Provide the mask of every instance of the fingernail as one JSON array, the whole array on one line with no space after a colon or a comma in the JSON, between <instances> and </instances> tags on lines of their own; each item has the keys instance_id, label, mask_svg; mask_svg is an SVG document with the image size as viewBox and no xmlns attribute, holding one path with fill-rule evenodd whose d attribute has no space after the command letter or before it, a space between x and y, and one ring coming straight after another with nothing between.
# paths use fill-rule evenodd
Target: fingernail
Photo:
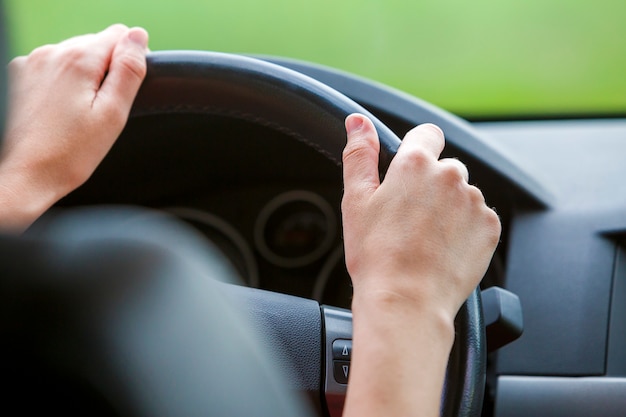
<instances>
[{"instance_id":1,"label":"fingernail","mask_svg":"<svg viewBox=\"0 0 626 417\"><path fill-rule=\"evenodd\" d=\"M140 28L134 28L129 31L129 32L128 36L131 41L136 44L142 48L147 48L148 40L148 35L146 31Z\"/></svg>"},{"instance_id":2,"label":"fingernail","mask_svg":"<svg viewBox=\"0 0 626 417\"><path fill-rule=\"evenodd\" d=\"M353 114L353 115L348 116L345 123L347 133L350 135L361 129L363 125L363 120L362 116Z\"/></svg>"},{"instance_id":3,"label":"fingernail","mask_svg":"<svg viewBox=\"0 0 626 417\"><path fill-rule=\"evenodd\" d=\"M422 127L429 128L432 130L442 137L444 137L444 133L440 127L434 124L430 123L425 123L419 126Z\"/></svg>"}]
</instances>

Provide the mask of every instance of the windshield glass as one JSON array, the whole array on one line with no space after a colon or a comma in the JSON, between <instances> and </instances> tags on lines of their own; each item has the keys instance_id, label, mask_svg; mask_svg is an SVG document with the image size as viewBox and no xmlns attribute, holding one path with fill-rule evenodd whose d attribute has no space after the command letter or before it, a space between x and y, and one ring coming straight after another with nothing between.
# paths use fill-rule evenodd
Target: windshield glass
<instances>
[{"instance_id":1,"label":"windshield glass","mask_svg":"<svg viewBox=\"0 0 626 417\"><path fill-rule=\"evenodd\" d=\"M99 30L114 22L144 26L151 34L151 49L197 49L285 56L323 64L376 80L424 99L467 118L487 118L539 116L626 114L626 1L622 0L473 0L423 0L410 2L397 0L187 0L165 1L143 0L7 0L13 55L24 54L41 44L55 42L70 36Z\"/></svg>"}]
</instances>

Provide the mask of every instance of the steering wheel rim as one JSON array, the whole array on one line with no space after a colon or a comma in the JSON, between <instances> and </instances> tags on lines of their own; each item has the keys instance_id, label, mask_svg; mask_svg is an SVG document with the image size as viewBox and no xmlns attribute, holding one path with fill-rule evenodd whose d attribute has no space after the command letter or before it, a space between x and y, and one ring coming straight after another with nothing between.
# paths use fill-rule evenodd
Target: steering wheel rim
<instances>
[{"instance_id":1,"label":"steering wheel rim","mask_svg":"<svg viewBox=\"0 0 626 417\"><path fill-rule=\"evenodd\" d=\"M3 296L0 330L4 341L0 366L6 378L20 377L23 385L16 384L2 399L21 406L24 401L38 410L50 404L31 400L41 394L56 399L54 388L65 390L69 383L71 401L61 401L56 404L66 415L80 392L74 392L75 382L87 381L97 394L97 404L101 395L123 415L204 415L215 407L232 410L221 415L278 415L302 415L292 412L297 403L274 386L278 378L265 378L273 367L258 366L267 359L265 355L250 355L260 339L251 339L243 329L244 322L225 324L226 311L232 313L210 279L212 265L198 266L208 261L206 256L193 255L193 245L185 245L167 228L155 234L160 224L144 224L133 230L125 220L100 213L83 215L78 214L45 221L23 239L0 237L0 286ZM400 142L391 131L355 103L317 81L279 66L241 56L193 52L163 52L148 56L148 75L135 102L131 118L147 115L188 114L225 115L271 127L307 144L339 164L344 142L344 118L355 111L370 115L381 137L381 171L384 172ZM485 339L479 293L475 291L459 312L456 322L457 337L450 357L442 404L442 416L477 416L481 412L485 373ZM301 311L319 321L321 313L318 303L305 299ZM52 375L35 386L21 365L26 364L35 375ZM230 399L225 407L220 395L205 389L215 383ZM256 401L249 404L234 399L241 391L256 396ZM232 342L212 355L209 350L227 335ZM274 396L265 396L258 388L270 380ZM221 354L231 358L220 363L211 359ZM91 408L93 396L87 392L85 405ZM248 364L231 368L223 366L244 361ZM321 340L319 324L314 336ZM222 383L225 375L231 379L229 384ZM265 403L264 414L257 405ZM72 378L63 384L64 375Z\"/></svg>"},{"instance_id":2,"label":"steering wheel rim","mask_svg":"<svg viewBox=\"0 0 626 417\"><path fill-rule=\"evenodd\" d=\"M274 64L248 57L221 53L192 51L162 51L148 54L148 73L131 111L131 118L147 115L197 113L226 116L245 120L278 130L315 149L339 165L346 135L343 122L346 116L356 112L365 114L371 118L378 132L381 145L379 169L382 178L400 144L400 139L373 115L353 101L327 86L299 73ZM457 335L450 359L442 400L442 416L480 416L484 391L486 359L484 329L480 294L477 289L462 307L455 324Z\"/></svg>"},{"instance_id":3,"label":"steering wheel rim","mask_svg":"<svg viewBox=\"0 0 626 417\"><path fill-rule=\"evenodd\" d=\"M348 114L356 112L366 114L372 119L379 134L381 146L380 170L383 175L400 144L400 139L386 126L362 107L331 88L304 75L279 66L244 56L212 52L188 51L163 51L150 53L148 57L148 72L131 110L131 117L152 114L193 112L220 115L243 119L279 130L315 148L339 165L344 143L335 139L345 137L344 120Z\"/></svg>"}]
</instances>

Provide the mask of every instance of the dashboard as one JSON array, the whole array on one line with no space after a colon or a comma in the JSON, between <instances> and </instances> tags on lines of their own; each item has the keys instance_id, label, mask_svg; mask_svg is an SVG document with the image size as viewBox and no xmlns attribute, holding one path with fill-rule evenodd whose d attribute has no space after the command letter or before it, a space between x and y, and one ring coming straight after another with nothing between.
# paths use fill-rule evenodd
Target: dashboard
<instances>
[{"instance_id":1,"label":"dashboard","mask_svg":"<svg viewBox=\"0 0 626 417\"><path fill-rule=\"evenodd\" d=\"M625 303L623 250L626 221L626 195L623 158L626 151L626 119L599 120L571 120L477 123L476 127L491 145L528 170L549 192L550 202L547 208L538 210L517 209L509 230L509 241L504 286L520 296L524 314L524 333L521 338L494 355L497 387L494 391L496 416L546 415L551 416L622 415L626 409L624 397L626 371L624 307Z\"/></svg>"},{"instance_id":2,"label":"dashboard","mask_svg":"<svg viewBox=\"0 0 626 417\"><path fill-rule=\"evenodd\" d=\"M342 193L340 167L319 153L273 130L236 120L194 115L184 115L163 125L161 116L141 118L131 122L120 141L88 184L62 201L60 205L106 204L139 205L172 214L190 225L205 236L225 254L245 285L314 299L332 305L346 307L350 306L349 279L343 265L339 207ZM342 287L341 293L327 289L327 284ZM147 137L151 138L149 149L139 144ZM172 140L176 141L176 150L171 150Z\"/></svg>"},{"instance_id":3,"label":"dashboard","mask_svg":"<svg viewBox=\"0 0 626 417\"><path fill-rule=\"evenodd\" d=\"M442 127L449 140L444 156L458 157L468 165L472 182L482 188L488 204L495 207L503 222L503 238L481 287L501 286L519 296L524 313L524 333L520 339L489 356L488 383L483 416L544 416L623 415L626 409L626 250L626 119L488 122L470 124L428 104L375 83L311 64L274 58L264 58L309 75L346 94L376 115L400 137L415 124L433 121ZM88 205L137 205L169 213L186 222L223 252L245 285L315 299L322 304L350 308L351 283L343 265L340 206L342 191L340 165L322 152L275 129L226 115L195 114L139 115L133 117L110 154L88 182L59 203L60 208Z\"/></svg>"}]
</instances>

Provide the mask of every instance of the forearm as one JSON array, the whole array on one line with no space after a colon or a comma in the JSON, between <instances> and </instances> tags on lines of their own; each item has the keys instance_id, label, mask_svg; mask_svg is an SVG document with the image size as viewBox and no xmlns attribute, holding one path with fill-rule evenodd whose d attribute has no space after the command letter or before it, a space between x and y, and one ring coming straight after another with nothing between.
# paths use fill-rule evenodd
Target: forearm
<instances>
[{"instance_id":1,"label":"forearm","mask_svg":"<svg viewBox=\"0 0 626 417\"><path fill-rule=\"evenodd\" d=\"M353 302L353 341L355 348L353 352L350 379L344 417L394 416L439 416L441 393L448 359L454 338L453 320L447 311L438 308L434 303L430 305L420 304L389 294L364 295L360 297L357 293Z\"/></svg>"},{"instance_id":2,"label":"forearm","mask_svg":"<svg viewBox=\"0 0 626 417\"><path fill-rule=\"evenodd\" d=\"M465 165L455 159L440 158L444 145L443 131L433 125L425 124L408 131L381 183L378 168L380 143L373 123L363 116L351 115L345 120L349 139L343 153L344 193L342 208L346 262L354 286L353 313L353 353L344 416L349 417L408 416L435 417L439 415L442 391L448 358L454 339L454 318L459 308L483 276L499 239L500 225L497 215L486 206L482 192L468 184L469 174Z\"/></svg>"}]
</instances>

